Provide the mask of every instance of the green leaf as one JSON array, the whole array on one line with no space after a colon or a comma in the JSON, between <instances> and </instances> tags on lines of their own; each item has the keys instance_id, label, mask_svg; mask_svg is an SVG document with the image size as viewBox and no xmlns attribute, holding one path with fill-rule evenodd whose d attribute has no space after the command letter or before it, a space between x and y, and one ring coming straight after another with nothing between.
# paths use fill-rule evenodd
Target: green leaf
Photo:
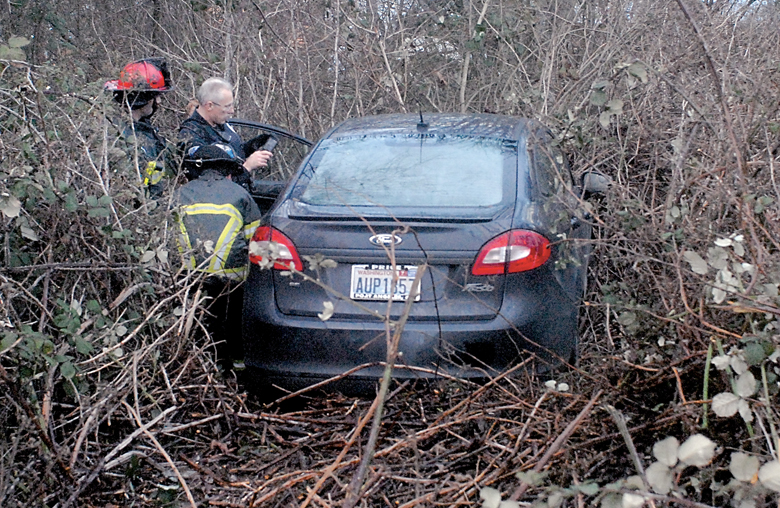
<instances>
[{"instance_id":1,"label":"green leaf","mask_svg":"<svg viewBox=\"0 0 780 508\"><path fill-rule=\"evenodd\" d=\"M766 357L765 351L762 344L756 343L751 343L746 346L743 350L743 354L744 358L748 365L755 366L760 364Z\"/></svg>"},{"instance_id":2,"label":"green leaf","mask_svg":"<svg viewBox=\"0 0 780 508\"><path fill-rule=\"evenodd\" d=\"M12 48L6 45L0 45L0 59L25 61L25 55L24 51L18 48Z\"/></svg>"},{"instance_id":3,"label":"green leaf","mask_svg":"<svg viewBox=\"0 0 780 508\"><path fill-rule=\"evenodd\" d=\"M671 491L673 484L673 479L672 472L668 466L660 462L653 462L646 470L646 478L652 489L656 493L664 495Z\"/></svg>"},{"instance_id":4,"label":"green leaf","mask_svg":"<svg viewBox=\"0 0 780 508\"><path fill-rule=\"evenodd\" d=\"M624 104L622 100L618 99L612 99L605 104L611 114L617 115L623 113L623 106Z\"/></svg>"},{"instance_id":5,"label":"green leaf","mask_svg":"<svg viewBox=\"0 0 780 508\"><path fill-rule=\"evenodd\" d=\"M763 465L758 472L759 479L764 486L776 492L780 492L780 462L773 460Z\"/></svg>"},{"instance_id":6,"label":"green leaf","mask_svg":"<svg viewBox=\"0 0 780 508\"><path fill-rule=\"evenodd\" d=\"M678 456L679 460L688 465L692 465L698 467L703 467L709 464L713 459L715 452L716 444L711 440L705 436L700 434L694 434L687 439L680 447L678 451Z\"/></svg>"},{"instance_id":7,"label":"green leaf","mask_svg":"<svg viewBox=\"0 0 780 508\"><path fill-rule=\"evenodd\" d=\"M67 379L71 379L75 376L76 372L75 368L71 362L65 362L60 365L60 371L61 375Z\"/></svg>"},{"instance_id":8,"label":"green leaf","mask_svg":"<svg viewBox=\"0 0 780 508\"><path fill-rule=\"evenodd\" d=\"M8 349L15 343L18 338L17 334L13 333L6 333L0 343L0 351L4 351Z\"/></svg>"},{"instance_id":9,"label":"green leaf","mask_svg":"<svg viewBox=\"0 0 780 508\"><path fill-rule=\"evenodd\" d=\"M19 216L21 209L21 203L19 199L12 195L6 196L0 196L0 210L5 216L9 218L13 218Z\"/></svg>"},{"instance_id":10,"label":"green leaf","mask_svg":"<svg viewBox=\"0 0 780 508\"><path fill-rule=\"evenodd\" d=\"M86 195L86 202L88 206L93 207L97 207L98 205L98 198L92 195L88 195L87 197Z\"/></svg>"},{"instance_id":11,"label":"green leaf","mask_svg":"<svg viewBox=\"0 0 780 508\"><path fill-rule=\"evenodd\" d=\"M610 493L601 500L600 508L623 508L622 499L622 495L614 493Z\"/></svg>"},{"instance_id":12,"label":"green leaf","mask_svg":"<svg viewBox=\"0 0 780 508\"><path fill-rule=\"evenodd\" d=\"M20 48L29 45L30 41L26 38L17 36L14 36L8 39L8 46L11 48Z\"/></svg>"},{"instance_id":13,"label":"green leaf","mask_svg":"<svg viewBox=\"0 0 780 508\"><path fill-rule=\"evenodd\" d=\"M653 456L661 463L670 468L675 466L677 462L677 454L679 447L679 442L675 437L671 436L657 442L653 447Z\"/></svg>"},{"instance_id":14,"label":"green leaf","mask_svg":"<svg viewBox=\"0 0 780 508\"><path fill-rule=\"evenodd\" d=\"M23 237L32 241L39 241L40 239L36 232L31 228L27 225L21 225L20 230L22 237Z\"/></svg>"},{"instance_id":15,"label":"green leaf","mask_svg":"<svg viewBox=\"0 0 780 508\"><path fill-rule=\"evenodd\" d=\"M599 491L599 485L594 482L589 482L576 486L572 486L574 489L579 491L586 495L593 496L597 495Z\"/></svg>"},{"instance_id":16,"label":"green leaf","mask_svg":"<svg viewBox=\"0 0 780 508\"><path fill-rule=\"evenodd\" d=\"M648 81L647 71L644 65L640 62L636 62L627 67L627 71L629 74L639 79L643 83L647 83Z\"/></svg>"},{"instance_id":17,"label":"green leaf","mask_svg":"<svg viewBox=\"0 0 780 508\"><path fill-rule=\"evenodd\" d=\"M522 482L524 482L532 486L537 486L541 485L547 476L548 472L522 471L516 473L516 477Z\"/></svg>"},{"instance_id":18,"label":"green leaf","mask_svg":"<svg viewBox=\"0 0 780 508\"><path fill-rule=\"evenodd\" d=\"M105 207L109 206L113 201L111 196L107 195L102 195L98 200L98 204Z\"/></svg>"},{"instance_id":19,"label":"green leaf","mask_svg":"<svg viewBox=\"0 0 780 508\"><path fill-rule=\"evenodd\" d=\"M684 251L683 254L684 259L691 265L691 269L696 273L702 275L707 274L708 270L708 266L706 261L697 253L693 251Z\"/></svg>"},{"instance_id":20,"label":"green leaf","mask_svg":"<svg viewBox=\"0 0 780 508\"><path fill-rule=\"evenodd\" d=\"M731 454L731 461L729 467L729 469L733 476L739 481L752 483L755 479L759 469L759 460L756 456L751 456L741 452L735 452Z\"/></svg>"},{"instance_id":21,"label":"green leaf","mask_svg":"<svg viewBox=\"0 0 780 508\"><path fill-rule=\"evenodd\" d=\"M712 409L718 417L730 417L735 415L739 408L739 403L741 399L735 394L728 392L724 392L716 395L712 400Z\"/></svg>"},{"instance_id":22,"label":"green leaf","mask_svg":"<svg viewBox=\"0 0 780 508\"><path fill-rule=\"evenodd\" d=\"M74 339L74 344L77 351L81 354L86 355L90 354L93 350L92 344L80 336L76 336Z\"/></svg>"},{"instance_id":23,"label":"green leaf","mask_svg":"<svg viewBox=\"0 0 780 508\"><path fill-rule=\"evenodd\" d=\"M591 85L591 89L596 90L602 90L606 88L611 83L607 80L597 80Z\"/></svg>"},{"instance_id":24,"label":"green leaf","mask_svg":"<svg viewBox=\"0 0 780 508\"><path fill-rule=\"evenodd\" d=\"M752 396L756 390L756 379L750 371L746 371L739 376L736 381L736 391L737 395L744 398ZM762 352L763 354L763 348L761 348Z\"/></svg>"},{"instance_id":25,"label":"green leaf","mask_svg":"<svg viewBox=\"0 0 780 508\"><path fill-rule=\"evenodd\" d=\"M500 492L496 489L489 487L484 487L480 489L480 497L483 501L482 506L484 508L498 508L501 502L501 497Z\"/></svg>"},{"instance_id":26,"label":"green leaf","mask_svg":"<svg viewBox=\"0 0 780 508\"><path fill-rule=\"evenodd\" d=\"M606 129L609 127L611 114L609 111L603 111L599 116L599 122L604 129Z\"/></svg>"},{"instance_id":27,"label":"green leaf","mask_svg":"<svg viewBox=\"0 0 780 508\"><path fill-rule=\"evenodd\" d=\"M595 106L603 106L607 101L607 95L603 90L597 89L591 93L590 100L591 104Z\"/></svg>"},{"instance_id":28,"label":"green leaf","mask_svg":"<svg viewBox=\"0 0 780 508\"><path fill-rule=\"evenodd\" d=\"M98 207L96 208L91 208L88 212L88 216L93 217L109 217L110 215L110 210L107 208Z\"/></svg>"},{"instance_id":29,"label":"green leaf","mask_svg":"<svg viewBox=\"0 0 780 508\"><path fill-rule=\"evenodd\" d=\"M636 313L629 311L625 311L619 315L618 319L618 323L624 326L629 326L637 322L637 317Z\"/></svg>"}]
</instances>

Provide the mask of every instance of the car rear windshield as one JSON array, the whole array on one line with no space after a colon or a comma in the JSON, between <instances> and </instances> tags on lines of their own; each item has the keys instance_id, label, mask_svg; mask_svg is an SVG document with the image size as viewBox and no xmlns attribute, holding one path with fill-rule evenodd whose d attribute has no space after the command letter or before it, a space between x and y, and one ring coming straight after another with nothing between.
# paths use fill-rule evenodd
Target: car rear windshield
<instances>
[{"instance_id":1,"label":"car rear windshield","mask_svg":"<svg viewBox=\"0 0 780 508\"><path fill-rule=\"evenodd\" d=\"M514 168L516 164L516 142L482 138L418 134L347 137L325 140L316 150L294 192L301 202L311 205L339 206L420 207L496 207L509 198L514 186Z\"/></svg>"}]
</instances>

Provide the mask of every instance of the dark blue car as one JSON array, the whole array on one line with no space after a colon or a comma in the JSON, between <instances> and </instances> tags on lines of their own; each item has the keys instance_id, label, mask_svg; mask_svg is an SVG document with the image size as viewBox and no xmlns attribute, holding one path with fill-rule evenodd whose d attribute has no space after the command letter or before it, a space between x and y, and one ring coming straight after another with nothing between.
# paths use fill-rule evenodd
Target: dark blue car
<instances>
[{"instance_id":1,"label":"dark blue car","mask_svg":"<svg viewBox=\"0 0 780 508\"><path fill-rule=\"evenodd\" d=\"M308 154L256 232L250 245L251 270L245 287L243 335L246 367L266 379L287 386L302 386L356 369L351 377L380 378L386 354L386 314L395 322L402 312L418 270L422 271L420 294L415 296L400 342L396 378L435 377L438 373L484 378L516 364L532 352L542 365L569 362L577 356L578 306L585 289L591 227L583 197L590 190L574 183L567 161L547 129L536 121L508 116L480 114L398 115L352 118L329 131Z\"/></svg>"}]
</instances>

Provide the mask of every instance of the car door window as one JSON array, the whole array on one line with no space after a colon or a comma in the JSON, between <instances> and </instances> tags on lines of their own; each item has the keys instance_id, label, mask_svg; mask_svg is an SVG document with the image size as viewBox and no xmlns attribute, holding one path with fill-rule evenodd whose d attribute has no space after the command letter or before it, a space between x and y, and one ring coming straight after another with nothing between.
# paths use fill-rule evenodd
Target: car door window
<instances>
[{"instance_id":1,"label":"car door window","mask_svg":"<svg viewBox=\"0 0 780 508\"><path fill-rule=\"evenodd\" d=\"M273 155L267 167L258 169L254 175L254 179L283 182L287 181L297 169L299 165L308 152L312 143L306 139L277 127L244 120L231 119L230 123L244 140L249 140L261 134L270 134L277 138L278 143L273 150Z\"/></svg>"}]
</instances>

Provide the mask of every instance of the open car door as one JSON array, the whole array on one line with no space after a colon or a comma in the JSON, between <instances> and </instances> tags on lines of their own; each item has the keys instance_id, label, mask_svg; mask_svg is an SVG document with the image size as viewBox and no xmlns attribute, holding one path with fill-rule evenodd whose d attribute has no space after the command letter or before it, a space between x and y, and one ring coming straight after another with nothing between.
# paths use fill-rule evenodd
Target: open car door
<instances>
[{"instance_id":1,"label":"open car door","mask_svg":"<svg viewBox=\"0 0 780 508\"><path fill-rule=\"evenodd\" d=\"M262 135L269 135L276 139L276 144L272 150L273 155L267 167L255 171L252 194L262 213L266 213L273 204L276 198L286 185L290 177L294 174L302 160L308 153L313 143L310 140L279 127L253 121L238 119L230 119L229 122L241 136L243 140L247 141Z\"/></svg>"}]
</instances>

